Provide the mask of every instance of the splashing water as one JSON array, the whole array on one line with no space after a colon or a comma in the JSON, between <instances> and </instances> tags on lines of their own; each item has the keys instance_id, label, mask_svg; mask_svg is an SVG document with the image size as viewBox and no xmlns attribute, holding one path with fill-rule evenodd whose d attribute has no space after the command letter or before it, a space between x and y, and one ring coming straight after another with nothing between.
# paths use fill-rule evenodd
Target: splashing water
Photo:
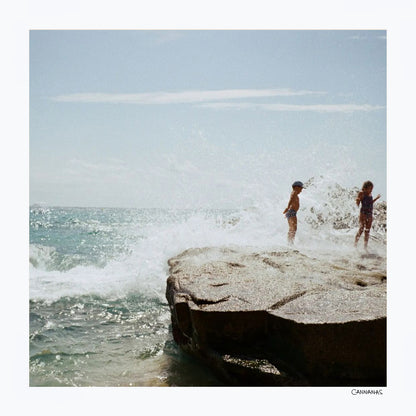
<instances>
[{"instance_id":1,"label":"splashing water","mask_svg":"<svg viewBox=\"0 0 416 416\"><path fill-rule=\"evenodd\" d=\"M219 381L196 365L178 351L171 338L169 330L170 316L164 293L168 269L167 260L190 247L223 246L254 246L267 249L287 245L287 221L282 213L287 204L291 189L282 189L274 195L268 194L249 208L238 210L185 210L31 207L30 216L30 384L36 385L220 385ZM358 209L354 201L359 188L347 189L323 177L317 177L305 182L306 188L300 195L296 248L319 255L348 256L354 252L353 243L358 226ZM385 262L386 231L386 202L379 201L375 204L374 219L370 249ZM191 366L195 379L188 378Z\"/></svg>"}]
</instances>

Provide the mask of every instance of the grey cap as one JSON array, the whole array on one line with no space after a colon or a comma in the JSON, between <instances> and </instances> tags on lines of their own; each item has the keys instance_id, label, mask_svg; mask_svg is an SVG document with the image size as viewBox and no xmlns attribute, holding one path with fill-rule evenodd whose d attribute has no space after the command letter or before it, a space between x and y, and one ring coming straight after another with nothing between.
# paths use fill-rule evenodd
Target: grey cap
<instances>
[{"instance_id":1,"label":"grey cap","mask_svg":"<svg viewBox=\"0 0 416 416\"><path fill-rule=\"evenodd\" d=\"M292 185L292 187L294 187L298 186L302 188L304 188L304 186L302 182L300 181L295 181Z\"/></svg>"}]
</instances>

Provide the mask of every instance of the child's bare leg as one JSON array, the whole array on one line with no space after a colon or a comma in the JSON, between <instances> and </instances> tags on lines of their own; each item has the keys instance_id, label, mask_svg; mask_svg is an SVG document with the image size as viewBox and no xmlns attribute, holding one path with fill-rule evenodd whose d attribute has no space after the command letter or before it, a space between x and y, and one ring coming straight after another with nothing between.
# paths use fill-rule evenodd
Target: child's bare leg
<instances>
[{"instance_id":1,"label":"child's bare leg","mask_svg":"<svg viewBox=\"0 0 416 416\"><path fill-rule=\"evenodd\" d=\"M357 246L359 239L361 236L365 228L365 223L364 219L362 215L360 215L359 222L360 222L360 226L355 238L355 242L354 245Z\"/></svg>"},{"instance_id":2,"label":"child's bare leg","mask_svg":"<svg viewBox=\"0 0 416 416\"><path fill-rule=\"evenodd\" d=\"M293 217L288 218L289 231L288 232L288 240L289 244L293 244L297 229L297 217L295 216Z\"/></svg>"},{"instance_id":3,"label":"child's bare leg","mask_svg":"<svg viewBox=\"0 0 416 416\"><path fill-rule=\"evenodd\" d=\"M364 248L367 249L370 233L370 231L372 223L372 217L368 217L365 222L364 239Z\"/></svg>"},{"instance_id":4,"label":"child's bare leg","mask_svg":"<svg viewBox=\"0 0 416 416\"><path fill-rule=\"evenodd\" d=\"M360 225L360 227L356 235L355 240L355 246L357 246L359 239L361 235L364 230L364 226L362 225Z\"/></svg>"}]
</instances>

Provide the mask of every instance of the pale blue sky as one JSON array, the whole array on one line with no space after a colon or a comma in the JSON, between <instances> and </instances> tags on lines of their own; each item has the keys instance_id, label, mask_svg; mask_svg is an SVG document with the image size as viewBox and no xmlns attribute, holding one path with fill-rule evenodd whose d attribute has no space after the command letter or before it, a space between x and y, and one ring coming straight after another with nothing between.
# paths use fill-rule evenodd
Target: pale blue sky
<instances>
[{"instance_id":1,"label":"pale blue sky","mask_svg":"<svg viewBox=\"0 0 416 416\"><path fill-rule=\"evenodd\" d=\"M344 186L360 186L364 180L371 179L376 183L376 191L385 194L386 184L386 31L62 31L32 31L30 35L30 203L73 206L183 207L239 207L252 204L269 191L273 192L297 179L306 180L315 175L329 175Z\"/></svg>"}]
</instances>

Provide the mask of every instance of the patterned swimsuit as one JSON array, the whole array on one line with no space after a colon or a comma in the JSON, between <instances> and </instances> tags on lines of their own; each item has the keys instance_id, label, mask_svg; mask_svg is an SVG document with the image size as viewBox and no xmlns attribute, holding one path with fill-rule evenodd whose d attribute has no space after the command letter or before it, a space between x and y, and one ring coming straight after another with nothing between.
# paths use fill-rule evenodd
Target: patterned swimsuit
<instances>
[{"instance_id":1,"label":"patterned swimsuit","mask_svg":"<svg viewBox=\"0 0 416 416\"><path fill-rule=\"evenodd\" d=\"M373 197L370 195L366 195L362 198L361 203L361 208L360 212L367 217L371 217L373 213Z\"/></svg>"}]
</instances>

